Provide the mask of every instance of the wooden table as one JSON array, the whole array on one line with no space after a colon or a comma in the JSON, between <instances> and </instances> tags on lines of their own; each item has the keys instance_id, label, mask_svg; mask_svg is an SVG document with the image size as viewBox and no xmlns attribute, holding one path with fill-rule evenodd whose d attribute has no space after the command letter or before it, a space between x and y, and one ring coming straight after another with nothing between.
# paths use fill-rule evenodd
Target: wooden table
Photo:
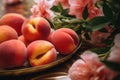
<instances>
[{"instance_id":1,"label":"wooden table","mask_svg":"<svg viewBox=\"0 0 120 80\"><path fill-rule=\"evenodd\" d=\"M24 75L20 76L14 76L0 77L0 80L5 80L3 79L8 80L41 80L39 77L49 74L54 73L60 72L65 73L67 73L70 67L75 60L79 58L79 54L81 53L83 49L82 50L78 50L75 54L76 55L73 55L70 59L63 63L51 68L44 71L39 72L31 74ZM23 2L21 3L19 3L11 5L4 5L2 2L2 0L0 0L0 17L7 13L12 13L10 12L19 13L23 15L27 18L29 18L29 17L31 14L30 9L34 3L32 0L23 0ZM57 75L52 75L53 77Z\"/></svg>"}]
</instances>

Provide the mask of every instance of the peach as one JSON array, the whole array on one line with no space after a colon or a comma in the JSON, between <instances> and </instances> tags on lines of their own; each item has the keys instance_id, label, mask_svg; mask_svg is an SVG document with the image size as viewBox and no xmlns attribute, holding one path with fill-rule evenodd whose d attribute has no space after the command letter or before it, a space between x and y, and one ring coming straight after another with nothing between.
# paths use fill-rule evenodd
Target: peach
<instances>
[{"instance_id":1,"label":"peach","mask_svg":"<svg viewBox=\"0 0 120 80\"><path fill-rule=\"evenodd\" d=\"M32 42L28 45L27 49L29 62L30 62L31 66L39 66L50 63L56 60L57 56L57 52L53 44L47 41L43 40L37 40Z\"/></svg>"},{"instance_id":2,"label":"peach","mask_svg":"<svg viewBox=\"0 0 120 80\"><path fill-rule=\"evenodd\" d=\"M10 68L19 67L23 65L27 58L27 51L26 47L21 41L13 39L14 40L9 40L4 42L0 44L0 67L3 68Z\"/></svg>"},{"instance_id":3,"label":"peach","mask_svg":"<svg viewBox=\"0 0 120 80\"><path fill-rule=\"evenodd\" d=\"M51 42L51 37L53 33L55 30L51 28L51 32L50 33L46 39L47 41Z\"/></svg>"},{"instance_id":4,"label":"peach","mask_svg":"<svg viewBox=\"0 0 120 80\"><path fill-rule=\"evenodd\" d=\"M18 37L17 33L14 29L9 26L5 25L1 25L3 26L0 26L0 43L1 43L8 40L13 39L17 39Z\"/></svg>"},{"instance_id":5,"label":"peach","mask_svg":"<svg viewBox=\"0 0 120 80\"><path fill-rule=\"evenodd\" d=\"M79 38L76 32L71 29L67 28L61 28L57 30L52 33L51 37L51 41L55 46L58 51L62 54L67 55L69 54L77 47L79 42Z\"/></svg>"},{"instance_id":6,"label":"peach","mask_svg":"<svg viewBox=\"0 0 120 80\"><path fill-rule=\"evenodd\" d=\"M43 40L47 38L47 37L50 33L50 27L51 27L49 23L45 18L41 17L33 17L35 18L31 18L25 21L22 27L22 33L25 38L29 41L31 42L36 40L43 39Z\"/></svg>"},{"instance_id":7,"label":"peach","mask_svg":"<svg viewBox=\"0 0 120 80\"><path fill-rule=\"evenodd\" d=\"M71 30L73 29L65 28L60 28L62 29L58 29L60 30L66 33L67 33L73 38L75 45L78 45L79 41L79 38L75 31Z\"/></svg>"},{"instance_id":8,"label":"peach","mask_svg":"<svg viewBox=\"0 0 120 80\"><path fill-rule=\"evenodd\" d=\"M3 15L0 20L0 25L8 25L15 29L19 36L20 34L21 36L21 29L23 22L27 19L25 17L20 14L16 13L8 13L4 15Z\"/></svg>"},{"instance_id":9,"label":"peach","mask_svg":"<svg viewBox=\"0 0 120 80\"><path fill-rule=\"evenodd\" d=\"M30 42L27 41L23 35L20 35L18 38L18 40L22 41L26 46L28 46Z\"/></svg>"}]
</instances>

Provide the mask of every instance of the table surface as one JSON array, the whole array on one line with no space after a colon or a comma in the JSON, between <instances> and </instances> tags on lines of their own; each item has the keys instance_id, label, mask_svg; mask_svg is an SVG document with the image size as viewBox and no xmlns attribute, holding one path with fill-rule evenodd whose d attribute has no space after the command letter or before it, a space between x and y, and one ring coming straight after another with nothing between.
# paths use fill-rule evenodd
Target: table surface
<instances>
[{"instance_id":1,"label":"table surface","mask_svg":"<svg viewBox=\"0 0 120 80\"><path fill-rule=\"evenodd\" d=\"M40 72L35 72L37 73L30 74L19 76L14 76L4 77L0 77L0 80L2 79L2 80L6 79L4 80L41 80L40 78L43 76L47 76L49 73L49 76L52 72L51 78L52 77L54 77L59 75L63 75L64 73L68 74L67 73L70 67L75 60L79 58L79 54L83 51L81 50L78 51L74 54L76 55L73 55L70 59L63 63L51 68ZM6 5L2 3L2 0L0 0L0 17L7 13L13 13L11 12L18 13L19 13L23 15L28 18L31 14L30 9L34 3L32 0L23 0L23 2L21 3L19 3L11 5ZM57 72L61 74L53 74L53 73L57 73Z\"/></svg>"}]
</instances>

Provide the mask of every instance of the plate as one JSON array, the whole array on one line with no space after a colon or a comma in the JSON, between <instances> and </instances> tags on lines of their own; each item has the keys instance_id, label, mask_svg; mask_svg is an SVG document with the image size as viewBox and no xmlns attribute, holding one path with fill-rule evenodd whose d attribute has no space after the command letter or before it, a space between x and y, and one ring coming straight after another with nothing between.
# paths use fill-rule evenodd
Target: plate
<instances>
[{"instance_id":1,"label":"plate","mask_svg":"<svg viewBox=\"0 0 120 80\"><path fill-rule=\"evenodd\" d=\"M60 64L71 58L73 54L75 54L76 51L80 48L81 45L81 43L79 43L78 47L70 55L67 55L65 56L65 55L60 55L59 53L57 58L56 61L52 62L48 64L42 65L42 66L36 66L36 67L23 67L23 68L18 68L18 69L15 68L15 69L0 69L0 75L2 77L2 76L19 76L19 75L30 74L30 73L40 72L40 71L43 71L52 67L56 66L56 65ZM80 41L81 42L81 41Z\"/></svg>"},{"instance_id":2,"label":"plate","mask_svg":"<svg viewBox=\"0 0 120 80\"><path fill-rule=\"evenodd\" d=\"M54 72L50 74L41 75L34 78L31 79L33 80L71 80L68 75L68 73L64 72Z\"/></svg>"}]
</instances>

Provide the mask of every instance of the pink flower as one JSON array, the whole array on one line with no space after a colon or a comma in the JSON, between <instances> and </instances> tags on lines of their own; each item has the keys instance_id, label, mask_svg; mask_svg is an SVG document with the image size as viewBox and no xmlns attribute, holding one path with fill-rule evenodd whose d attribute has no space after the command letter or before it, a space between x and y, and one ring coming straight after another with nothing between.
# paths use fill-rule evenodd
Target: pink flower
<instances>
[{"instance_id":1,"label":"pink flower","mask_svg":"<svg viewBox=\"0 0 120 80\"><path fill-rule=\"evenodd\" d=\"M49 9L53 6L54 0L49 0L51 1L47 0L36 0L35 3L36 1L36 5L35 5L31 8L32 16L33 17L40 16L51 20L55 17L54 16L53 12Z\"/></svg>"},{"instance_id":2,"label":"pink flower","mask_svg":"<svg viewBox=\"0 0 120 80\"><path fill-rule=\"evenodd\" d=\"M98 57L99 56L94 53L90 51L86 51L81 55L80 55L82 59L83 60L88 64L90 68L93 68L93 71L97 69L98 67L102 66L102 64L99 59Z\"/></svg>"},{"instance_id":3,"label":"pink flower","mask_svg":"<svg viewBox=\"0 0 120 80\"><path fill-rule=\"evenodd\" d=\"M120 63L120 48L116 46L113 46L111 50L111 52L108 58L109 61L111 61L115 62Z\"/></svg>"},{"instance_id":4,"label":"pink flower","mask_svg":"<svg viewBox=\"0 0 120 80\"><path fill-rule=\"evenodd\" d=\"M92 74L92 72L88 65L85 63L86 62L80 59L78 59L72 66L69 70L69 74L68 72L70 78L73 80L89 80L89 78Z\"/></svg>"},{"instance_id":5,"label":"pink flower","mask_svg":"<svg viewBox=\"0 0 120 80\"><path fill-rule=\"evenodd\" d=\"M91 39L91 42L94 44L99 44L103 42L101 41L103 41L109 37L110 35L110 33L106 32L95 31L91 33L93 34L90 35Z\"/></svg>"},{"instance_id":6,"label":"pink flower","mask_svg":"<svg viewBox=\"0 0 120 80\"><path fill-rule=\"evenodd\" d=\"M95 8L94 2L95 4L96 0L69 0L70 10L69 14L71 15L75 15L77 19L78 18L82 19L82 14L86 5L88 5L88 10L89 16L88 17L89 19L93 18L97 16L101 16L102 14L102 10L96 7Z\"/></svg>"},{"instance_id":7,"label":"pink flower","mask_svg":"<svg viewBox=\"0 0 120 80\"><path fill-rule=\"evenodd\" d=\"M114 45L120 48L120 40L119 42L120 38L120 33L116 35L114 41L115 44Z\"/></svg>"},{"instance_id":8,"label":"pink flower","mask_svg":"<svg viewBox=\"0 0 120 80\"><path fill-rule=\"evenodd\" d=\"M55 0L55 1L54 5L58 5L58 3L62 3L61 4L64 9L69 8L69 5L68 0Z\"/></svg>"},{"instance_id":9,"label":"pink flower","mask_svg":"<svg viewBox=\"0 0 120 80\"><path fill-rule=\"evenodd\" d=\"M75 62L73 64L69 70L68 72L68 76L72 79L70 80L113 80L114 77L118 75L118 73L113 71L112 70L108 68L100 62L99 57L94 53L90 51L86 51L81 55L81 59L79 59Z\"/></svg>"},{"instance_id":10,"label":"pink flower","mask_svg":"<svg viewBox=\"0 0 120 80\"><path fill-rule=\"evenodd\" d=\"M120 40L119 42L120 38L120 34L117 34L115 37L114 41L114 45L111 49L111 52L108 58L109 61L111 61L115 62L120 63Z\"/></svg>"},{"instance_id":11,"label":"pink flower","mask_svg":"<svg viewBox=\"0 0 120 80\"><path fill-rule=\"evenodd\" d=\"M114 71L113 71L105 66L104 65L100 67L99 67L97 71L97 76L99 76L99 79L97 80L113 80L115 77L116 75L117 77L118 73ZM92 80L94 80L93 78Z\"/></svg>"}]
</instances>

